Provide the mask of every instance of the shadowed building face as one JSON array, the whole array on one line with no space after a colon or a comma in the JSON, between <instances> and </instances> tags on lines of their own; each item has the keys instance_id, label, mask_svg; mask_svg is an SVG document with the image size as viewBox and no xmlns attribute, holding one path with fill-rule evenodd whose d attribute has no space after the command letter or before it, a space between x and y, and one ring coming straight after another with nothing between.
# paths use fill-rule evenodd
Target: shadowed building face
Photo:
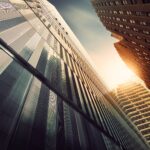
<instances>
[{"instance_id":1,"label":"shadowed building face","mask_svg":"<svg viewBox=\"0 0 150 150\"><path fill-rule=\"evenodd\" d=\"M119 42L115 43L115 46L118 52L121 57L125 62L139 77L145 81L146 85L150 88L150 27L149 29L150 23L150 1L148 0L117 0L109 2L107 2L103 0L92 0L93 6L95 7L97 14L105 27L110 31L111 31L113 36L118 38L119 36Z\"/></svg>"},{"instance_id":2,"label":"shadowed building face","mask_svg":"<svg viewBox=\"0 0 150 150\"><path fill-rule=\"evenodd\" d=\"M7 2L0 3L1 10L0 21L0 120L0 150L61 150L97 150L101 149L106 150L143 150L147 150L147 147L144 143L134 131L127 123L111 102L111 98L107 90L92 67L84 52L85 51L69 27L62 18L54 6L49 3L45 0L11 0Z\"/></svg>"}]
</instances>

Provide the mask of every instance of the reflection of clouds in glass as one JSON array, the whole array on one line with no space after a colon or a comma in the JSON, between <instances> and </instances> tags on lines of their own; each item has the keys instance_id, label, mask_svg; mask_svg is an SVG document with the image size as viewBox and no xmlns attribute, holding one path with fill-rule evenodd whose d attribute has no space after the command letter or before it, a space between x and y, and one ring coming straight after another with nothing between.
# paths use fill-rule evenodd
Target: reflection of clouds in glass
<instances>
[{"instance_id":1,"label":"reflection of clouds in glass","mask_svg":"<svg viewBox=\"0 0 150 150\"><path fill-rule=\"evenodd\" d=\"M11 3L7 2L0 2L0 20L7 20L13 18L20 17L21 16L12 5Z\"/></svg>"},{"instance_id":2,"label":"reflection of clouds in glass","mask_svg":"<svg viewBox=\"0 0 150 150\"><path fill-rule=\"evenodd\" d=\"M57 98L55 93L51 91L50 92L50 99L52 102L56 101L56 97Z\"/></svg>"},{"instance_id":3,"label":"reflection of clouds in glass","mask_svg":"<svg viewBox=\"0 0 150 150\"><path fill-rule=\"evenodd\" d=\"M6 2L0 2L0 9L8 9L12 8L12 5L10 3Z\"/></svg>"},{"instance_id":4,"label":"reflection of clouds in glass","mask_svg":"<svg viewBox=\"0 0 150 150\"><path fill-rule=\"evenodd\" d=\"M49 102L49 110L53 111L53 113L55 113L57 109L56 108L56 104L57 96L54 92L50 91ZM51 114L52 116L52 113Z\"/></svg>"}]
</instances>

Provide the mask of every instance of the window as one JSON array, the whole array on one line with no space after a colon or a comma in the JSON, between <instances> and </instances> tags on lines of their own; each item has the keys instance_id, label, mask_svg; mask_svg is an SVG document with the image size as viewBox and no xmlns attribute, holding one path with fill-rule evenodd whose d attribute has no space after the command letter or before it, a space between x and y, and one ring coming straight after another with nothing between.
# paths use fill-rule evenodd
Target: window
<instances>
[{"instance_id":1,"label":"window","mask_svg":"<svg viewBox=\"0 0 150 150\"><path fill-rule=\"evenodd\" d=\"M115 15L116 13L117 15L117 11L113 11Z\"/></svg>"},{"instance_id":2,"label":"window","mask_svg":"<svg viewBox=\"0 0 150 150\"><path fill-rule=\"evenodd\" d=\"M123 11L119 11L120 14L123 14Z\"/></svg>"},{"instance_id":3,"label":"window","mask_svg":"<svg viewBox=\"0 0 150 150\"><path fill-rule=\"evenodd\" d=\"M137 10L136 15L139 16L144 16L145 14L145 13L140 11L138 12Z\"/></svg>"},{"instance_id":4,"label":"window","mask_svg":"<svg viewBox=\"0 0 150 150\"><path fill-rule=\"evenodd\" d=\"M148 11L147 16L150 16L150 12L149 13Z\"/></svg>"},{"instance_id":5,"label":"window","mask_svg":"<svg viewBox=\"0 0 150 150\"><path fill-rule=\"evenodd\" d=\"M139 36L137 36L137 39L143 39Z\"/></svg>"},{"instance_id":6,"label":"window","mask_svg":"<svg viewBox=\"0 0 150 150\"><path fill-rule=\"evenodd\" d=\"M106 2L106 6L109 6L109 4L110 3Z\"/></svg>"},{"instance_id":7,"label":"window","mask_svg":"<svg viewBox=\"0 0 150 150\"><path fill-rule=\"evenodd\" d=\"M148 34L149 34L149 31L143 30L143 33Z\"/></svg>"},{"instance_id":8,"label":"window","mask_svg":"<svg viewBox=\"0 0 150 150\"><path fill-rule=\"evenodd\" d=\"M132 14L131 11L127 11L127 15L131 15Z\"/></svg>"},{"instance_id":9,"label":"window","mask_svg":"<svg viewBox=\"0 0 150 150\"><path fill-rule=\"evenodd\" d=\"M145 21L141 21L140 24L143 25L147 25Z\"/></svg>"},{"instance_id":10,"label":"window","mask_svg":"<svg viewBox=\"0 0 150 150\"><path fill-rule=\"evenodd\" d=\"M141 132L143 134L149 134L150 133L150 129L148 129Z\"/></svg>"},{"instance_id":11,"label":"window","mask_svg":"<svg viewBox=\"0 0 150 150\"><path fill-rule=\"evenodd\" d=\"M126 26L126 29L130 29L130 27L128 26Z\"/></svg>"},{"instance_id":12,"label":"window","mask_svg":"<svg viewBox=\"0 0 150 150\"><path fill-rule=\"evenodd\" d=\"M58 33L60 36L60 30L58 28Z\"/></svg>"},{"instance_id":13,"label":"window","mask_svg":"<svg viewBox=\"0 0 150 150\"><path fill-rule=\"evenodd\" d=\"M119 1L115 1L115 4L118 5L121 3Z\"/></svg>"},{"instance_id":14,"label":"window","mask_svg":"<svg viewBox=\"0 0 150 150\"><path fill-rule=\"evenodd\" d=\"M140 44L139 46L142 48L146 48L144 46Z\"/></svg>"},{"instance_id":15,"label":"window","mask_svg":"<svg viewBox=\"0 0 150 150\"><path fill-rule=\"evenodd\" d=\"M146 60L150 60L150 58L146 57L145 58Z\"/></svg>"},{"instance_id":16,"label":"window","mask_svg":"<svg viewBox=\"0 0 150 150\"><path fill-rule=\"evenodd\" d=\"M143 52L144 55L149 55L145 52Z\"/></svg>"},{"instance_id":17,"label":"window","mask_svg":"<svg viewBox=\"0 0 150 150\"><path fill-rule=\"evenodd\" d=\"M130 33L129 36L132 37L134 35Z\"/></svg>"},{"instance_id":18,"label":"window","mask_svg":"<svg viewBox=\"0 0 150 150\"><path fill-rule=\"evenodd\" d=\"M123 21L126 22L127 20L123 18Z\"/></svg>"},{"instance_id":19,"label":"window","mask_svg":"<svg viewBox=\"0 0 150 150\"><path fill-rule=\"evenodd\" d=\"M149 135L145 137L147 141L150 140L150 135Z\"/></svg>"},{"instance_id":20,"label":"window","mask_svg":"<svg viewBox=\"0 0 150 150\"><path fill-rule=\"evenodd\" d=\"M113 2L110 2L111 7L113 4Z\"/></svg>"},{"instance_id":21,"label":"window","mask_svg":"<svg viewBox=\"0 0 150 150\"><path fill-rule=\"evenodd\" d=\"M130 20L130 23L135 23L135 20Z\"/></svg>"},{"instance_id":22,"label":"window","mask_svg":"<svg viewBox=\"0 0 150 150\"><path fill-rule=\"evenodd\" d=\"M117 21L120 21L120 18L116 18Z\"/></svg>"},{"instance_id":23,"label":"window","mask_svg":"<svg viewBox=\"0 0 150 150\"><path fill-rule=\"evenodd\" d=\"M150 39L146 39L146 42L149 43L150 43Z\"/></svg>"},{"instance_id":24,"label":"window","mask_svg":"<svg viewBox=\"0 0 150 150\"><path fill-rule=\"evenodd\" d=\"M132 44L136 44L136 42L132 41L131 42Z\"/></svg>"},{"instance_id":25,"label":"window","mask_svg":"<svg viewBox=\"0 0 150 150\"><path fill-rule=\"evenodd\" d=\"M138 32L138 29L137 28L133 28L134 31Z\"/></svg>"},{"instance_id":26,"label":"window","mask_svg":"<svg viewBox=\"0 0 150 150\"><path fill-rule=\"evenodd\" d=\"M122 4L123 3L124 4L128 4L127 0L123 0Z\"/></svg>"},{"instance_id":27,"label":"window","mask_svg":"<svg viewBox=\"0 0 150 150\"><path fill-rule=\"evenodd\" d=\"M137 48L135 48L136 51L141 51Z\"/></svg>"},{"instance_id":28,"label":"window","mask_svg":"<svg viewBox=\"0 0 150 150\"><path fill-rule=\"evenodd\" d=\"M141 56L142 54L141 53L137 53L137 55Z\"/></svg>"}]
</instances>

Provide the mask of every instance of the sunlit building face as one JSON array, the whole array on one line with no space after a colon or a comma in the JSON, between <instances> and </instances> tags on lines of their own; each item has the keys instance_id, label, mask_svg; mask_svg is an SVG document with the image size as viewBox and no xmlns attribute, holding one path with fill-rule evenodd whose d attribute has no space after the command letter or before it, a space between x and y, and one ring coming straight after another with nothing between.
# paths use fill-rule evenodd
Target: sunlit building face
<instances>
[{"instance_id":1,"label":"sunlit building face","mask_svg":"<svg viewBox=\"0 0 150 150\"><path fill-rule=\"evenodd\" d=\"M73 33L58 12L55 7L45 0L12 0L0 2L0 90L0 149L5 150L78 150L120 150L124 149L129 150L147 150L148 148L143 141L126 122L123 118L121 113L119 113L111 102L112 99L108 91L95 72L87 58L84 54L78 41Z\"/></svg>"},{"instance_id":2,"label":"sunlit building face","mask_svg":"<svg viewBox=\"0 0 150 150\"><path fill-rule=\"evenodd\" d=\"M131 80L127 82L119 85L119 86L112 91L113 95L116 102L120 108L125 114L129 119L135 127L135 130L140 134L142 138L144 138L148 145L149 144L150 146L150 104L149 106L150 98L150 91L137 80Z\"/></svg>"}]
</instances>

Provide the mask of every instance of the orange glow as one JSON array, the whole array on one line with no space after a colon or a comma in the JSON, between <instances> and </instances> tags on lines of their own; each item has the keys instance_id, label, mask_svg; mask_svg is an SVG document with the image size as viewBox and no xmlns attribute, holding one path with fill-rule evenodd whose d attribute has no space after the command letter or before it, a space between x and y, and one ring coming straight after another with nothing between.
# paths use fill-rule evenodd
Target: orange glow
<instances>
[{"instance_id":1,"label":"orange glow","mask_svg":"<svg viewBox=\"0 0 150 150\"><path fill-rule=\"evenodd\" d=\"M120 57L115 49L114 48L110 50L112 51L106 51L106 50L102 52L102 51L98 53L92 53L90 54L94 62L97 69L96 69L100 77L104 82L109 89L113 89L114 88L120 84L123 83L128 80L136 78L136 76L125 64Z\"/></svg>"},{"instance_id":2,"label":"orange glow","mask_svg":"<svg viewBox=\"0 0 150 150\"><path fill-rule=\"evenodd\" d=\"M135 78L135 74L122 62L121 62L117 64L113 63L111 67L110 65L110 75L106 74L107 78L108 77L107 81L104 80L104 81L108 87L112 89L113 88L114 88L118 85L125 82L130 79L133 78Z\"/></svg>"}]
</instances>

